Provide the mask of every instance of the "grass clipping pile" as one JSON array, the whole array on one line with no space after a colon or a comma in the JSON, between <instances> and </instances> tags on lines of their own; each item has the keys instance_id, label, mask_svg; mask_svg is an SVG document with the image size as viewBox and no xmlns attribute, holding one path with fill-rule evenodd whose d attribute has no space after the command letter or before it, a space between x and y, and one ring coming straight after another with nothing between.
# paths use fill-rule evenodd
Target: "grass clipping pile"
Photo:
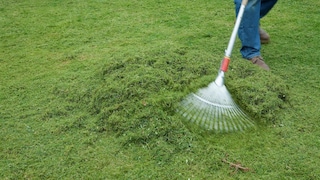
<instances>
[{"instance_id":1,"label":"grass clipping pile","mask_svg":"<svg viewBox=\"0 0 320 180\"><path fill-rule=\"evenodd\" d=\"M96 114L97 120L95 123L99 132L107 132L116 135L119 140L124 144L142 144L150 146L158 144L162 139L165 143L174 144L188 142L185 138L192 136L178 119L175 112L177 103L185 94L183 92L194 77L207 72L200 68L206 65L194 65L197 60L197 56L186 57L180 49L172 51L138 52L118 55L110 58L106 64L102 69L102 73L97 76L101 78L101 86L97 87L92 93L92 98L90 105L92 114ZM195 61L192 63L185 63L188 61Z\"/></svg>"},{"instance_id":2,"label":"grass clipping pile","mask_svg":"<svg viewBox=\"0 0 320 180\"><path fill-rule=\"evenodd\" d=\"M133 54L125 54L112 57L102 69L102 73L97 76L101 78L101 86L97 87L92 93L90 105L92 114L98 115L95 123L98 128L97 131L102 132L106 131L114 134L121 139L124 144L149 144L156 140L162 139L164 142L173 144L185 142L189 140L181 138L191 136L190 132L183 126L182 122L178 120L181 116L176 115L176 110L179 102L189 93L213 81L215 77L215 73L208 54L199 55L198 51L185 51L181 49L168 51L144 52ZM228 73L226 75L226 85L236 103L256 122L271 122L276 123L279 111L287 107L288 95L288 87L282 79L271 72L264 71L241 59L232 60Z\"/></svg>"},{"instance_id":3,"label":"grass clipping pile","mask_svg":"<svg viewBox=\"0 0 320 180\"><path fill-rule=\"evenodd\" d=\"M279 115L282 110L289 107L289 87L284 80L280 77L276 75L271 71L265 71L260 68L249 63L243 60L235 60L231 63L226 79L226 85L233 96L233 99L252 117L255 122L266 123L276 123L279 119Z\"/></svg>"}]
</instances>

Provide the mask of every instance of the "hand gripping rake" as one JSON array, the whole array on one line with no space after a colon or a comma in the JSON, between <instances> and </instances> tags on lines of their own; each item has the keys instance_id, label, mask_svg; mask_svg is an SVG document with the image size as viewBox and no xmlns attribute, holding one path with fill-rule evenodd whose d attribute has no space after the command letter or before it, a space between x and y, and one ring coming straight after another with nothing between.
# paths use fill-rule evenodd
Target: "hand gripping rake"
<instances>
[{"instance_id":1,"label":"hand gripping rake","mask_svg":"<svg viewBox=\"0 0 320 180\"><path fill-rule=\"evenodd\" d=\"M237 34L243 15L245 7L247 4L248 0L242 0L241 6L238 14L234 28L229 41L228 45L217 76L214 82L210 83L206 88L201 89L196 93L192 93L185 98L181 103L178 112L183 116L190 121L199 125L209 130L214 130L218 132L243 131L243 130L254 126L253 122L251 122L247 115L243 113L233 100L224 83L224 75L228 68L232 51L236 38Z\"/></svg>"}]
</instances>

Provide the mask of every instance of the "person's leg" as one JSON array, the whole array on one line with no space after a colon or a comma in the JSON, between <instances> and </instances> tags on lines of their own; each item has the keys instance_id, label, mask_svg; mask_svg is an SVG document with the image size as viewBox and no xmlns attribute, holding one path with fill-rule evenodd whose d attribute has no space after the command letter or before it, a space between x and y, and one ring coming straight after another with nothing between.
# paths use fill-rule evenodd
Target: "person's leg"
<instances>
[{"instance_id":1,"label":"person's leg","mask_svg":"<svg viewBox=\"0 0 320 180\"><path fill-rule=\"evenodd\" d=\"M257 65L266 70L269 70L268 64L267 66L260 54L260 50L261 46L259 30L260 20L260 16L261 0L250 0L247 5L239 28L238 35L240 39L242 44L242 48L240 49L241 55L242 53L243 58L250 60L252 63ZM241 5L241 0L234 0L236 8L236 14L237 16Z\"/></svg>"},{"instance_id":2,"label":"person's leg","mask_svg":"<svg viewBox=\"0 0 320 180\"><path fill-rule=\"evenodd\" d=\"M263 18L273 7L277 2L277 0L261 0L260 16L260 18Z\"/></svg>"},{"instance_id":3,"label":"person's leg","mask_svg":"<svg viewBox=\"0 0 320 180\"><path fill-rule=\"evenodd\" d=\"M260 15L261 0L250 0L247 5L239 28L238 35L242 43L242 47L240 51L244 59L250 59L257 56L260 56L260 48L261 48L259 31ZM236 8L236 14L238 14L241 4L241 0L234 0Z\"/></svg>"},{"instance_id":4,"label":"person's leg","mask_svg":"<svg viewBox=\"0 0 320 180\"><path fill-rule=\"evenodd\" d=\"M276 4L277 0L261 0L260 17L260 19L264 17L273 7ZM270 42L270 37L268 33L264 30L261 28L259 28L260 38L261 44L266 44Z\"/></svg>"}]
</instances>

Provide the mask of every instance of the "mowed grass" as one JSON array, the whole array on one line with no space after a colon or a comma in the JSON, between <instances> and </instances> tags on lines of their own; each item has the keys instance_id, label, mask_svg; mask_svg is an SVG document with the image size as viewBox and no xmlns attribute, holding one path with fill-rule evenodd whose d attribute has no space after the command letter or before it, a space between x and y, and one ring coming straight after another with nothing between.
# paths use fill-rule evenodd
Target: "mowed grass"
<instances>
[{"instance_id":1,"label":"mowed grass","mask_svg":"<svg viewBox=\"0 0 320 180\"><path fill-rule=\"evenodd\" d=\"M320 81L319 22L319 0L280 1L269 15L261 21L262 27L268 31L272 38L271 43L262 47L263 56L272 70L265 72L242 59L239 53L240 41L236 42L229 70L226 75L226 85L237 102L257 124L256 130L236 133L215 133L207 131L185 121L176 111L179 102L190 93L209 84L215 78L234 24L234 6L232 1L167 1L157 0L141 1L107 0L85 1L46 1L30 0L26 1L0 1L0 143L0 179L316 179L319 174L320 147L319 108ZM249 172L235 171L220 160L225 159L249 168Z\"/></svg>"}]
</instances>

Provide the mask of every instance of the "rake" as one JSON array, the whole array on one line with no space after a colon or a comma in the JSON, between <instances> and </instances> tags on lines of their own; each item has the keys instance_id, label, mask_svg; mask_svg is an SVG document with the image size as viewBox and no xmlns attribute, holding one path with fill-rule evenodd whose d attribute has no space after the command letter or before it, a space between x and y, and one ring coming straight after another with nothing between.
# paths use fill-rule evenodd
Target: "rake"
<instances>
[{"instance_id":1,"label":"rake","mask_svg":"<svg viewBox=\"0 0 320 180\"><path fill-rule=\"evenodd\" d=\"M227 72L233 47L235 42L238 30L243 16L244 10L247 4L248 0L242 0L241 6L237 17L236 22L229 41L227 49L225 51L225 55L222 60L220 68L217 76L214 82L210 83L207 88L203 88L194 93L189 94L179 105L178 112L188 120L193 123L195 123L209 130L213 130L217 132L221 132L242 131L246 129L254 126L254 124L244 112L237 105L233 100L224 83L224 76L225 72Z\"/></svg>"}]
</instances>

